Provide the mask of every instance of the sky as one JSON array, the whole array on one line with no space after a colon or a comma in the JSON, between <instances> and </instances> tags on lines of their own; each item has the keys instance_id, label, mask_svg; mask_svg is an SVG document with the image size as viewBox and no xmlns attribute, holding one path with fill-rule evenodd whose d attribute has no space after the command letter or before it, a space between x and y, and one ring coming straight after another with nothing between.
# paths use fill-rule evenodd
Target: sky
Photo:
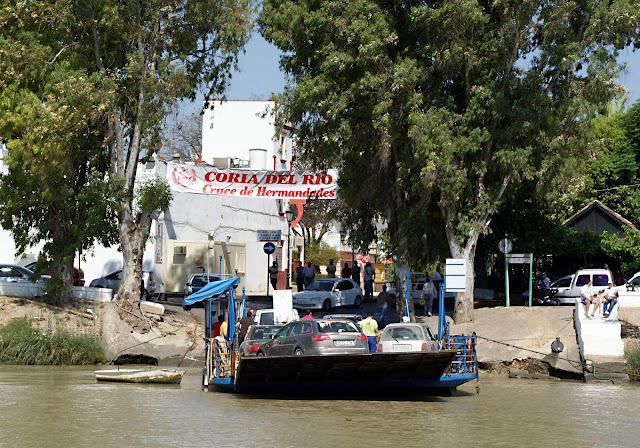
<instances>
[{"instance_id":1,"label":"sky","mask_svg":"<svg viewBox=\"0 0 640 448\"><path fill-rule=\"evenodd\" d=\"M284 75L279 68L279 52L276 47L265 41L258 33L254 33L246 47L246 53L239 55L239 65L240 71L233 72L231 83L226 95L228 100L248 100L255 99L266 100L274 93L278 93L283 90L285 83ZM627 73L620 76L617 81L624 85L628 90L626 107L631 106L640 96L640 49L633 53L630 49L626 49L621 52L619 62L627 62Z\"/></svg>"}]
</instances>

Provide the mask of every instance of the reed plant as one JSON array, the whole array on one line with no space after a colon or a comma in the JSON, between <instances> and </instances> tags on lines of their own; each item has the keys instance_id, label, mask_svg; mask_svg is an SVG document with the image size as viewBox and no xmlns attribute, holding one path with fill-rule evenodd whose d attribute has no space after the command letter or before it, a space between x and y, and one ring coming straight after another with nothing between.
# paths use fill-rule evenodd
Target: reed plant
<instances>
[{"instance_id":1,"label":"reed plant","mask_svg":"<svg viewBox=\"0 0 640 448\"><path fill-rule=\"evenodd\" d=\"M636 342L632 343L627 343L625 346L624 356L627 363L627 369L628 373L632 380L640 381L640 343Z\"/></svg>"},{"instance_id":2,"label":"reed plant","mask_svg":"<svg viewBox=\"0 0 640 448\"><path fill-rule=\"evenodd\" d=\"M5 327L0 328L0 363L9 364L34 365L87 365L105 362L106 358L103 350L99 344L92 336L74 336L62 331L50 333L32 327L27 318L12 319Z\"/></svg>"}]
</instances>

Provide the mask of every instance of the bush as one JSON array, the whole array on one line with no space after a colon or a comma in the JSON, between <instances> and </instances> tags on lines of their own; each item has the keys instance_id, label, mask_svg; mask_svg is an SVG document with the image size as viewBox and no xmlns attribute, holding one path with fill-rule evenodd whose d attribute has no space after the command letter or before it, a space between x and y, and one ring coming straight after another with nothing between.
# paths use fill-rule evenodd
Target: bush
<instances>
[{"instance_id":1,"label":"bush","mask_svg":"<svg viewBox=\"0 0 640 448\"><path fill-rule=\"evenodd\" d=\"M629 376L636 381L640 380L640 343L630 343L625 346L624 356L627 362L627 368Z\"/></svg>"},{"instance_id":2,"label":"bush","mask_svg":"<svg viewBox=\"0 0 640 448\"><path fill-rule=\"evenodd\" d=\"M32 328L26 317L13 320L0 330L0 363L9 364L36 365L85 365L105 362L106 358L101 347L95 339L85 336L72 336L64 332L48 333Z\"/></svg>"}]
</instances>

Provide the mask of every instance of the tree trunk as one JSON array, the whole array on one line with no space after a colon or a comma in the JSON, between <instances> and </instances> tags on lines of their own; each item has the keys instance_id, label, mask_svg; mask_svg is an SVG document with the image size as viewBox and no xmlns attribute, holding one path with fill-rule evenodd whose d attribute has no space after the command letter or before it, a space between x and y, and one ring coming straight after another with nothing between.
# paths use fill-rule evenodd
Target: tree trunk
<instances>
[{"instance_id":1,"label":"tree trunk","mask_svg":"<svg viewBox=\"0 0 640 448\"><path fill-rule=\"evenodd\" d=\"M60 296L53 298L53 302L58 305L67 304L71 303L73 299L73 253L68 255L69 246L64 242L68 241L68 227L64 217L62 217L59 209L54 211L52 235L53 235L53 245L58 249L50 251L52 258L52 275L61 277L61 289L59 290Z\"/></svg>"}]
</instances>

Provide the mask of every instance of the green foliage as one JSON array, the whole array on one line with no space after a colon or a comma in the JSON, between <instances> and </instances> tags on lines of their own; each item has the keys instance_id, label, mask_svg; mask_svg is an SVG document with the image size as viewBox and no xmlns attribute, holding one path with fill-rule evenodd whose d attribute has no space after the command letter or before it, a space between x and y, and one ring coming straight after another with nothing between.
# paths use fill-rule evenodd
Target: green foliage
<instances>
[{"instance_id":1,"label":"green foliage","mask_svg":"<svg viewBox=\"0 0 640 448\"><path fill-rule=\"evenodd\" d=\"M418 260L426 244L445 239L453 256L473 254L478 236L488 231L488 225L510 184L529 178L543 185L553 185L555 176L582 156L589 123L603 104L621 91L612 81L617 73L615 58L619 49L635 41L638 28L638 11L633 1L606 2L522 1L514 2L460 1L400 3L377 0L295 2L278 0L264 0L260 20L263 35L285 52L280 62L291 80L283 99L298 130L302 157L319 167L334 166L340 169L340 192L346 206L346 223L353 229L354 241L371 242L375 237L374 221L381 216L387 221L394 256L407 262ZM610 171L625 176L622 161L612 161ZM429 259L436 259L441 250L434 250Z\"/></svg>"},{"instance_id":2,"label":"green foliage","mask_svg":"<svg viewBox=\"0 0 640 448\"><path fill-rule=\"evenodd\" d=\"M305 262L312 262L312 265L327 265L330 259L333 259L335 264L341 259L337 251L325 243L323 242L318 243L312 243L306 247L305 252Z\"/></svg>"},{"instance_id":3,"label":"green foliage","mask_svg":"<svg viewBox=\"0 0 640 448\"><path fill-rule=\"evenodd\" d=\"M72 336L63 332L58 332L51 334L42 332L41 330L32 328L30 324L26 318L12 319L5 327L0 328L0 363L9 364L36 365L84 365L101 363L107 361L101 347L93 338Z\"/></svg>"},{"instance_id":4,"label":"green foliage","mask_svg":"<svg viewBox=\"0 0 640 448\"><path fill-rule=\"evenodd\" d=\"M627 364L627 371L630 376L636 381L640 381L640 343L636 342L625 344L624 356Z\"/></svg>"},{"instance_id":5,"label":"green foliage","mask_svg":"<svg viewBox=\"0 0 640 448\"><path fill-rule=\"evenodd\" d=\"M628 227L624 227L624 237L621 238L617 235L605 231L602 236L602 244L605 251L613 257L621 261L621 269L624 271L637 268L640 257L640 234L636 231Z\"/></svg>"}]
</instances>

